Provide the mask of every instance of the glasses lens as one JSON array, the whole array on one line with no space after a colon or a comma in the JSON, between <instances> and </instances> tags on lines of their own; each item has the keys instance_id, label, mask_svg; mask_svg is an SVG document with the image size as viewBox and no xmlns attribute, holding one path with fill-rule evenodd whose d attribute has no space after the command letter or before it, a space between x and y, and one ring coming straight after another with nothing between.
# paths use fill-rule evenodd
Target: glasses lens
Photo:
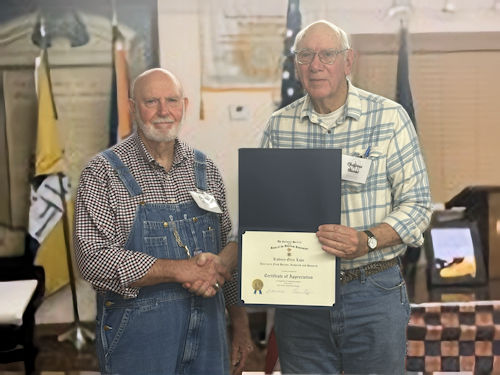
<instances>
[{"instance_id":1,"label":"glasses lens","mask_svg":"<svg viewBox=\"0 0 500 375\"><path fill-rule=\"evenodd\" d=\"M326 49L321 51L317 52L320 62L324 64L334 64L338 54L344 52L345 50ZM296 53L298 63L303 64L310 64L314 59L316 52L312 50L303 50Z\"/></svg>"},{"instance_id":2,"label":"glasses lens","mask_svg":"<svg viewBox=\"0 0 500 375\"><path fill-rule=\"evenodd\" d=\"M314 51L310 50L303 50L297 53L297 61L302 64L308 64L312 62L316 53Z\"/></svg>"},{"instance_id":3,"label":"glasses lens","mask_svg":"<svg viewBox=\"0 0 500 375\"><path fill-rule=\"evenodd\" d=\"M340 51L332 50L320 50L318 54L320 61L325 64L333 64L335 61L336 57L339 52Z\"/></svg>"}]
</instances>

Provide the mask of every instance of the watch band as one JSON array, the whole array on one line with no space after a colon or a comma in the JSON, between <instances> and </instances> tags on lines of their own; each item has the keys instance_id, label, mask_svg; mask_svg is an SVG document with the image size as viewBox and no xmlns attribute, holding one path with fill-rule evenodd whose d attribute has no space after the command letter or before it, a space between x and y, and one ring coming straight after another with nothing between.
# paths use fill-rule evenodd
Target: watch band
<instances>
[{"instance_id":1,"label":"watch band","mask_svg":"<svg viewBox=\"0 0 500 375\"><path fill-rule=\"evenodd\" d=\"M373 233L372 232L368 230L364 230L363 232L365 232L369 238L375 237Z\"/></svg>"}]
</instances>

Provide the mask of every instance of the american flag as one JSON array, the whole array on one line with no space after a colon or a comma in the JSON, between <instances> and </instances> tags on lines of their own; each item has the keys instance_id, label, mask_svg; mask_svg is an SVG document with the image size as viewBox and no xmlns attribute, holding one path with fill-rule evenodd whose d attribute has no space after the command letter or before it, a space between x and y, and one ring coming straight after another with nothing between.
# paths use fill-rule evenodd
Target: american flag
<instances>
[{"instance_id":1,"label":"american flag","mask_svg":"<svg viewBox=\"0 0 500 375\"><path fill-rule=\"evenodd\" d=\"M284 107L303 96L303 89L299 81L295 76L294 61L294 56L292 50L293 43L298 32L300 31L301 25L300 0L289 0L287 14L287 26L284 44L284 56L281 91L281 103L279 108Z\"/></svg>"}]
</instances>

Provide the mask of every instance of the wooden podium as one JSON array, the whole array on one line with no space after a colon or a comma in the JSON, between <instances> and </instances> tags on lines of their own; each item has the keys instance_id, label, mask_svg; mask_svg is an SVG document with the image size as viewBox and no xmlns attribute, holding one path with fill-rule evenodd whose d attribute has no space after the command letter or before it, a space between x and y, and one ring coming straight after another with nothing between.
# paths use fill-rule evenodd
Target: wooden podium
<instances>
[{"instance_id":1,"label":"wooden podium","mask_svg":"<svg viewBox=\"0 0 500 375\"><path fill-rule=\"evenodd\" d=\"M485 250L484 258L489 279L500 279L500 186L469 186L464 189L458 194L445 204L446 208L457 207L466 207L465 215L470 220L477 220L481 241Z\"/></svg>"}]
</instances>

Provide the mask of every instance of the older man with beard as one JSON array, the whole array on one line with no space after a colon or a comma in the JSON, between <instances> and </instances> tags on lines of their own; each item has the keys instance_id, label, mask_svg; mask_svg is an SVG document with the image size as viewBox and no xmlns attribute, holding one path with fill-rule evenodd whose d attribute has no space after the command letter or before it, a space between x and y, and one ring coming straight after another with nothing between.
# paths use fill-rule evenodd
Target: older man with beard
<instances>
[{"instance_id":1,"label":"older man with beard","mask_svg":"<svg viewBox=\"0 0 500 375\"><path fill-rule=\"evenodd\" d=\"M74 239L77 262L82 275L97 291L96 343L100 368L103 374L226 374L240 372L252 347L246 313L243 308L235 305L237 299L235 282L231 280L231 273L237 263L237 245L229 238L231 224L226 204L224 184L217 168L205 155L176 139L189 103L178 80L169 70L151 69L138 76L133 84L130 109L137 125L136 132L122 142L99 154L89 162L82 173L76 201ZM227 306L232 323L232 367L230 363L226 338L225 307Z\"/></svg>"}]
</instances>

